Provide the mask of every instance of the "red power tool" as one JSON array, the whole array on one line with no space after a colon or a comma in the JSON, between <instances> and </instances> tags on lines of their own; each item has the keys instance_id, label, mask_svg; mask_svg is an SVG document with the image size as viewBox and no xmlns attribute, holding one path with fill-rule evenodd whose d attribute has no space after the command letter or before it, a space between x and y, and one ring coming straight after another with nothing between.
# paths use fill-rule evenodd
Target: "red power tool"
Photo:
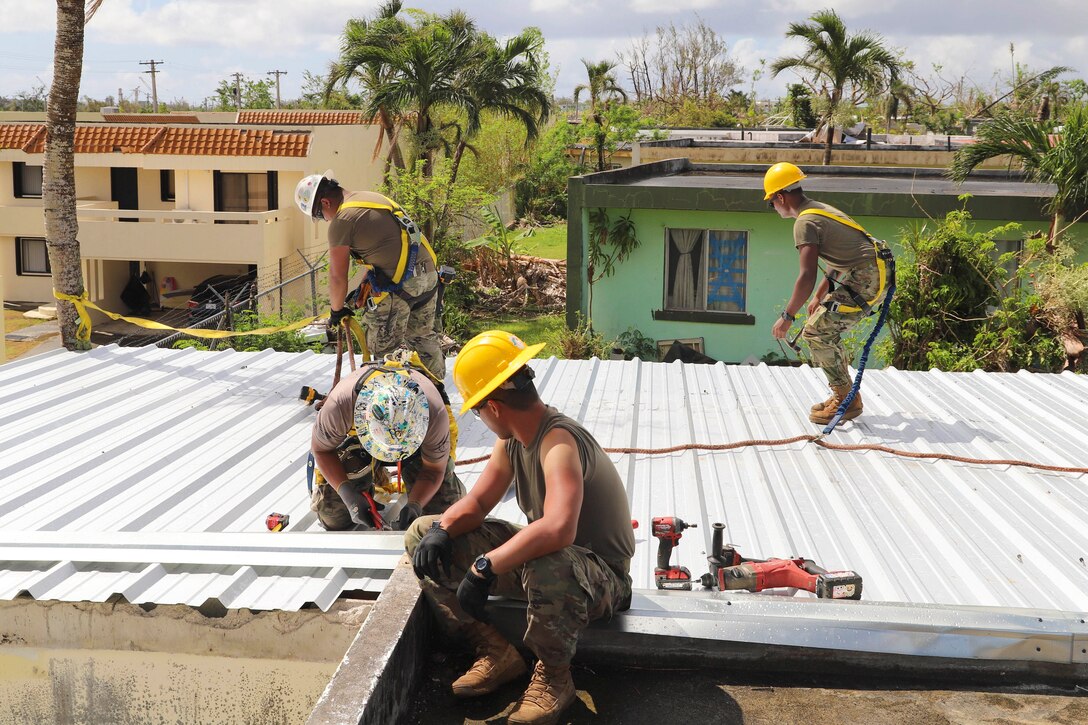
<instances>
[{"instance_id":1,"label":"red power tool","mask_svg":"<svg viewBox=\"0 0 1088 725\"><path fill-rule=\"evenodd\" d=\"M657 558L657 565L654 572L656 585L658 589L691 590L692 586L692 578L689 570L681 566L670 566L671 552L678 543L681 537L681 532L688 528L698 527L694 524L688 524L676 517L654 517L652 521L652 534L659 539Z\"/></svg>"},{"instance_id":2,"label":"red power tool","mask_svg":"<svg viewBox=\"0 0 1088 725\"><path fill-rule=\"evenodd\" d=\"M754 592L783 587L791 587L812 592L820 598L860 600L862 590L862 577L854 571L827 571L811 560L802 558L757 560L741 557L732 544L723 545L724 523L714 523L712 539L712 555L708 556L711 571L699 579L704 588L716 588L721 591L742 589Z\"/></svg>"}]
</instances>

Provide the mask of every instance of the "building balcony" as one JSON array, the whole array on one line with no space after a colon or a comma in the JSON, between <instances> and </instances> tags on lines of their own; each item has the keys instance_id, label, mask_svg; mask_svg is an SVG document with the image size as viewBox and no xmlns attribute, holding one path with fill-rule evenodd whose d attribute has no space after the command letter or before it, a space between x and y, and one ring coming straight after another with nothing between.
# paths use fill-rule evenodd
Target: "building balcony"
<instances>
[{"instance_id":1,"label":"building balcony","mask_svg":"<svg viewBox=\"0 0 1088 725\"><path fill-rule=\"evenodd\" d=\"M212 262L258 264L270 263L290 253L291 230L297 227L290 218L290 211L285 209L262 212L219 212L176 210L119 210L113 202L86 202L78 206L79 235L82 257L121 260L151 260L185 262Z\"/></svg>"}]
</instances>

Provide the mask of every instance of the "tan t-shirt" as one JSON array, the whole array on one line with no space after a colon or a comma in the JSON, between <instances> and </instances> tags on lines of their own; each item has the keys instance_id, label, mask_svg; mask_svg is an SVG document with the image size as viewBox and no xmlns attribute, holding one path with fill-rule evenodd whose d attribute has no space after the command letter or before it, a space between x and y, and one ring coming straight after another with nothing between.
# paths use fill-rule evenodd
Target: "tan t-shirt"
<instances>
[{"instance_id":1,"label":"tan t-shirt","mask_svg":"<svg viewBox=\"0 0 1088 725\"><path fill-rule=\"evenodd\" d=\"M846 225L818 214L807 214L796 218L793 230L795 247L799 248L809 244L817 245L819 256L830 268L843 272L876 259L872 241L864 234ZM832 206L811 200L808 200L799 207L799 212L808 209L817 209L824 210L846 219L851 219L847 215Z\"/></svg>"},{"instance_id":2,"label":"tan t-shirt","mask_svg":"<svg viewBox=\"0 0 1088 725\"><path fill-rule=\"evenodd\" d=\"M574 544L593 551L615 569L628 572L635 545L628 501L623 483L610 459L590 433L576 421L549 407L538 432L529 446L524 447L513 437L506 442L506 450L514 470L514 483L518 504L530 523L542 517L546 492L545 480L540 459L540 443L549 431L557 427L569 431L576 443L582 467L584 484L583 498Z\"/></svg>"},{"instance_id":3,"label":"tan t-shirt","mask_svg":"<svg viewBox=\"0 0 1088 725\"><path fill-rule=\"evenodd\" d=\"M363 365L339 382L330 393L318 414L313 427L312 438L313 449L332 453L343 441L354 424L355 386L359 379L380 364L371 363ZM428 427L420 451L425 460L445 464L449 455L451 446L449 420L441 395L433 383L425 374L412 370L410 376L420 387L427 399L430 415Z\"/></svg>"},{"instance_id":4,"label":"tan t-shirt","mask_svg":"<svg viewBox=\"0 0 1088 725\"><path fill-rule=\"evenodd\" d=\"M330 224L328 235L330 247L345 246L350 247L353 257L362 262L375 266L391 278L395 272L402 252L401 225L390 212L382 209L348 208L342 206ZM388 199L380 194L369 192L353 192L345 194L344 202L358 201L382 204L388 204ZM432 271L434 266L429 254L421 247L417 257L417 264L422 264L421 273Z\"/></svg>"}]
</instances>

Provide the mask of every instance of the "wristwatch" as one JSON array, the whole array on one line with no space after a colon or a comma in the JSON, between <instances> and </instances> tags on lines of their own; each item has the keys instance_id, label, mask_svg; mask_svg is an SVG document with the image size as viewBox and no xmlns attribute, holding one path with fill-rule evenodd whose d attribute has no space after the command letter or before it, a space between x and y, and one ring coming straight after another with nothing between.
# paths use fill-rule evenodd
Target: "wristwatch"
<instances>
[{"instance_id":1,"label":"wristwatch","mask_svg":"<svg viewBox=\"0 0 1088 725\"><path fill-rule=\"evenodd\" d=\"M784 310L780 314L781 319L791 323L796 320L796 316L790 314Z\"/></svg>"},{"instance_id":2,"label":"wristwatch","mask_svg":"<svg viewBox=\"0 0 1088 725\"><path fill-rule=\"evenodd\" d=\"M486 555L481 555L474 561L474 568L478 575L488 580L494 579L496 575L493 571L491 562Z\"/></svg>"}]
</instances>

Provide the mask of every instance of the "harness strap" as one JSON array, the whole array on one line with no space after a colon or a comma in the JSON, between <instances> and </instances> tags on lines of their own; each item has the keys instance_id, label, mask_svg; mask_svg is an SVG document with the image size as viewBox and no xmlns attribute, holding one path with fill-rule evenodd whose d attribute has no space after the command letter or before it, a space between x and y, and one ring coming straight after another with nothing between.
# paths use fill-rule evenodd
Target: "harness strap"
<instances>
[{"instance_id":1,"label":"harness strap","mask_svg":"<svg viewBox=\"0 0 1088 725\"><path fill-rule=\"evenodd\" d=\"M894 280L894 257L886 243L876 239L861 226L848 217L837 215L826 210L811 208L799 212L798 217L811 214L831 219L860 232L866 236L874 246L875 258L878 270L879 287L876 294L872 300L865 301L857 292L847 285L838 283L850 296L857 306L843 305L836 300L824 305L832 312L850 313L861 312L869 315L873 305L880 299L889 285L889 279ZM828 280L832 285L836 282L829 273Z\"/></svg>"},{"instance_id":2,"label":"harness strap","mask_svg":"<svg viewBox=\"0 0 1088 725\"><path fill-rule=\"evenodd\" d=\"M394 275L388 277L393 286L399 286L405 277L412 277L419 246L423 246L431 257L435 267L437 268L437 256L426 238L415 223L397 203L383 196L385 203L362 201L348 201L341 204L340 209L349 208L377 209L390 212L394 218L401 225L401 252Z\"/></svg>"}]
</instances>

